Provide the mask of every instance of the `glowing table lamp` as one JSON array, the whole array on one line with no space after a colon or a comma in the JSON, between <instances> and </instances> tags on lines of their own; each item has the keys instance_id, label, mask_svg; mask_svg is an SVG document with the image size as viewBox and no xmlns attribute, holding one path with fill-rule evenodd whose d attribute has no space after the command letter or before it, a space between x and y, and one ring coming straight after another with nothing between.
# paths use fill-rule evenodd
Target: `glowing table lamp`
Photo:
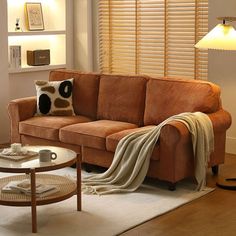
<instances>
[{"instance_id":1,"label":"glowing table lamp","mask_svg":"<svg viewBox=\"0 0 236 236\"><path fill-rule=\"evenodd\" d=\"M220 24L217 25L195 45L196 48L203 49L207 49L226 50L236 50L236 31L233 26L225 22L229 22L236 21L236 17L219 17L218 20L222 20L223 22L224 23ZM216 184L220 187L226 189L232 190L236 190L236 186L235 184L236 178L230 178L222 179L224 178L219 178Z\"/></svg>"}]
</instances>

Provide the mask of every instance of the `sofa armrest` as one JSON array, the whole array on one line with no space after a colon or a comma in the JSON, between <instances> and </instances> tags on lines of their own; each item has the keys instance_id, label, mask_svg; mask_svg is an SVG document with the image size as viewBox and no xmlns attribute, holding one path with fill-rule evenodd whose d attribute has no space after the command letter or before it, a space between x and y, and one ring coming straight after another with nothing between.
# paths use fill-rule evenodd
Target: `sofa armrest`
<instances>
[{"instance_id":1,"label":"sofa armrest","mask_svg":"<svg viewBox=\"0 0 236 236\"><path fill-rule=\"evenodd\" d=\"M8 105L8 112L10 120L11 134L11 143L17 142L21 142L20 138L19 129L19 122L27 119L34 116L34 115L36 111L36 103L37 105L36 97L26 97L28 98L23 98L12 100Z\"/></svg>"},{"instance_id":2,"label":"sofa armrest","mask_svg":"<svg viewBox=\"0 0 236 236\"><path fill-rule=\"evenodd\" d=\"M160 158L163 179L169 178L173 182L177 181L182 178L180 169L182 165L188 166L188 169L194 168L191 161L193 157L192 142L191 135L186 126L182 122L178 121L173 121L166 124L161 130L159 141L160 148L160 152L161 160ZM211 154L209 166L217 165L224 162L225 150L225 140L226 130L230 127L231 123L231 117L229 113L221 109L214 113L207 114L212 121L215 139L215 151ZM171 177L170 173L173 173Z\"/></svg>"},{"instance_id":3,"label":"sofa armrest","mask_svg":"<svg viewBox=\"0 0 236 236\"><path fill-rule=\"evenodd\" d=\"M222 109L221 109L214 113L208 114L207 114L209 117L211 119L214 131L214 133L219 132L224 132L231 126L232 120L230 113Z\"/></svg>"},{"instance_id":4,"label":"sofa armrest","mask_svg":"<svg viewBox=\"0 0 236 236\"><path fill-rule=\"evenodd\" d=\"M168 123L162 128L160 138L164 140L168 140L169 143L173 145L177 143L181 139L187 139L191 136L187 128L182 122L177 121L173 121ZM226 111L222 109L221 109L214 113L208 114L207 114L211 120L212 122L214 133L221 132L225 132L230 126L232 121L231 119L231 115Z\"/></svg>"}]
</instances>

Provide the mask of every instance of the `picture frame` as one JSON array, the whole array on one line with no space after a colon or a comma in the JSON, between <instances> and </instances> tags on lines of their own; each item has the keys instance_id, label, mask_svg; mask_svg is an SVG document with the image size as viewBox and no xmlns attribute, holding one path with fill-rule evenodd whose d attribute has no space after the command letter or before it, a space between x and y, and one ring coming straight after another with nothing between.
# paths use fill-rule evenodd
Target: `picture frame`
<instances>
[{"instance_id":1,"label":"picture frame","mask_svg":"<svg viewBox=\"0 0 236 236\"><path fill-rule=\"evenodd\" d=\"M42 7L41 3L33 2L26 2L25 5L25 13L27 29L30 31L37 31L44 30L44 23L43 16Z\"/></svg>"}]
</instances>

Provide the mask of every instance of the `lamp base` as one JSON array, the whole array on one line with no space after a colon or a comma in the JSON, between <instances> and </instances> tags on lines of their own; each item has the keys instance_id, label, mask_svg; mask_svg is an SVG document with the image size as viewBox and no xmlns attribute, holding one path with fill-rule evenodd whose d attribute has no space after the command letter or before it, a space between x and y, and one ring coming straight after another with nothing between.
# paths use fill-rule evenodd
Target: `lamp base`
<instances>
[{"instance_id":1,"label":"lamp base","mask_svg":"<svg viewBox=\"0 0 236 236\"><path fill-rule=\"evenodd\" d=\"M229 190L236 190L236 178L228 178L218 177L218 180L216 184L218 187Z\"/></svg>"}]
</instances>

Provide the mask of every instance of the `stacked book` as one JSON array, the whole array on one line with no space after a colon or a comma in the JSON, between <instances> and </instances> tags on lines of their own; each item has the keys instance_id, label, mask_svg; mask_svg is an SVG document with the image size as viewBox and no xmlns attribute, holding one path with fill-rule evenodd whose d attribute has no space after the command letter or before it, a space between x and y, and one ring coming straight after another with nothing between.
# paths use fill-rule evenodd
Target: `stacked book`
<instances>
[{"instance_id":1,"label":"stacked book","mask_svg":"<svg viewBox=\"0 0 236 236\"><path fill-rule=\"evenodd\" d=\"M19 45L11 45L9 48L10 51L9 56L10 54L9 63L9 67L12 68L20 68L21 66L21 46Z\"/></svg>"},{"instance_id":2,"label":"stacked book","mask_svg":"<svg viewBox=\"0 0 236 236\"><path fill-rule=\"evenodd\" d=\"M30 180L28 179L23 179L25 180L17 181L11 181L1 189L1 192L4 193L18 193L16 194L22 193L27 195L31 195L31 187ZM36 197L42 198L40 197L46 197L56 193L59 192L59 188L58 187L54 185L50 185L44 184L36 183Z\"/></svg>"}]
</instances>

